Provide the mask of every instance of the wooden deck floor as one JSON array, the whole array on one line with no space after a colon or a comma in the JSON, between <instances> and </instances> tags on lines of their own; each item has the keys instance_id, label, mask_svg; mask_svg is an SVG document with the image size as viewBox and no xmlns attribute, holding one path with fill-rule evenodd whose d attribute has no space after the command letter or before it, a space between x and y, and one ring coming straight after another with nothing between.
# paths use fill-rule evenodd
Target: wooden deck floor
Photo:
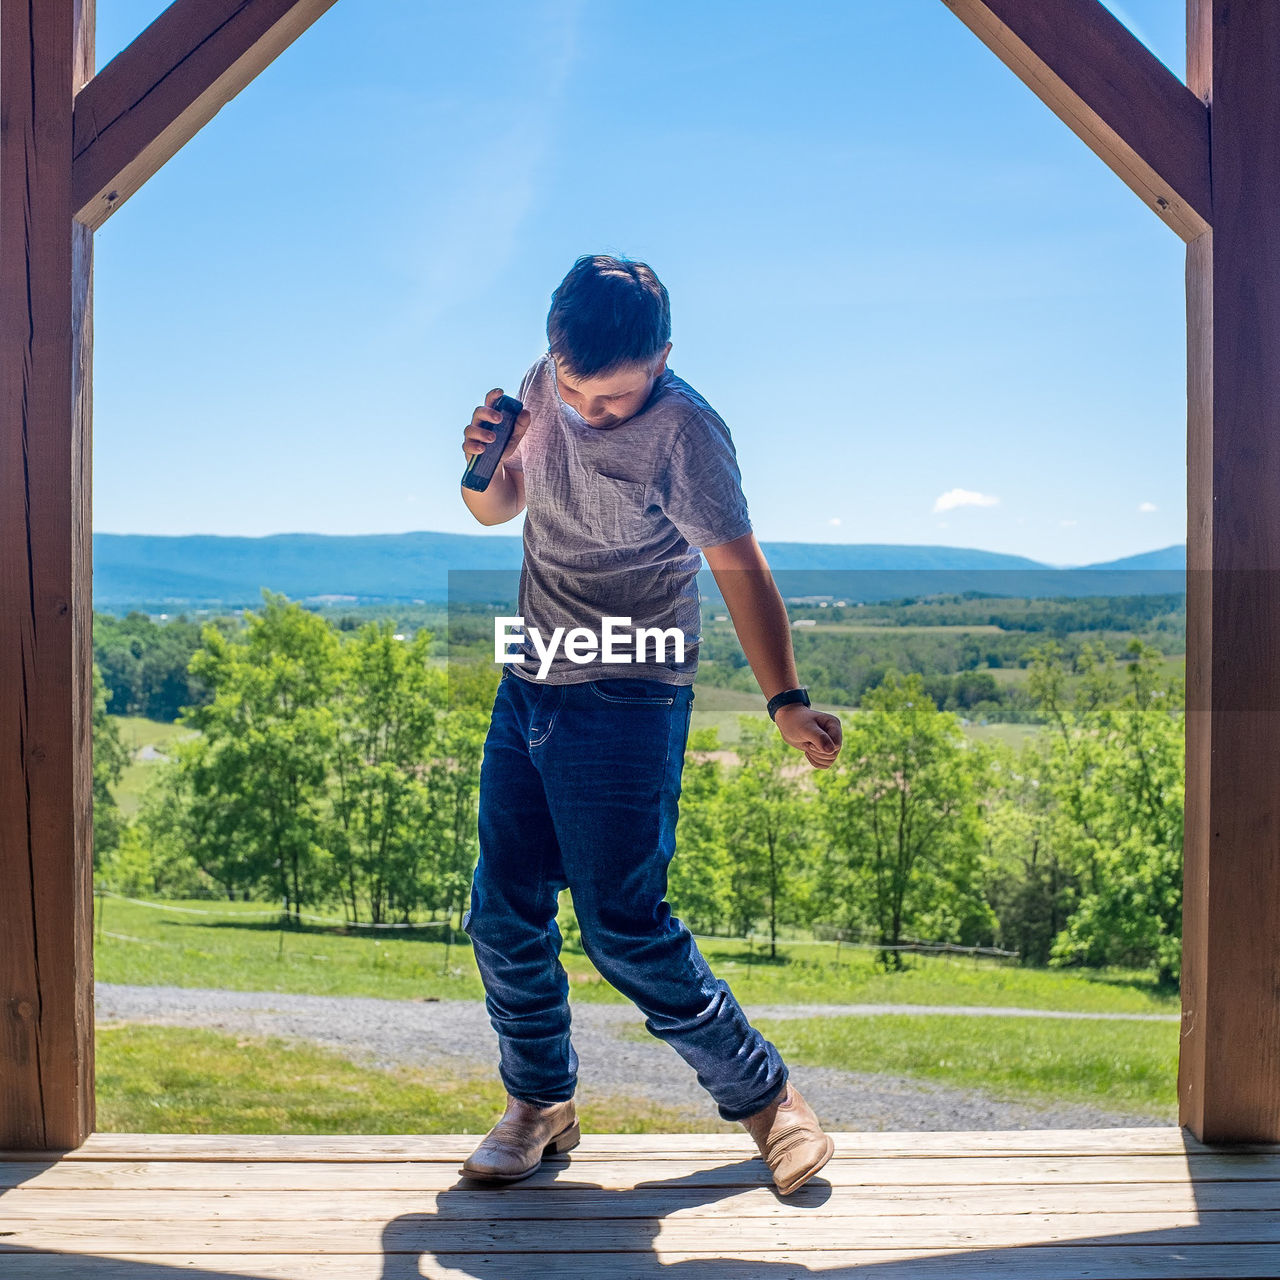
<instances>
[{"instance_id":1,"label":"wooden deck floor","mask_svg":"<svg viewBox=\"0 0 1280 1280\"><path fill-rule=\"evenodd\" d=\"M549 1162L528 1182L498 1190L468 1188L456 1171L477 1137L336 1137L97 1134L73 1153L43 1158L0 1152L0 1277L40 1280L150 1280L189 1275L309 1280L426 1277L754 1280L854 1276L885 1280L1065 1280L1140 1277L1144 1280L1280 1276L1280 1144L1242 1148L1206 1148L1179 1128L836 1134L836 1155L819 1178L789 1198L777 1197L747 1135L588 1135L572 1155Z\"/></svg>"}]
</instances>

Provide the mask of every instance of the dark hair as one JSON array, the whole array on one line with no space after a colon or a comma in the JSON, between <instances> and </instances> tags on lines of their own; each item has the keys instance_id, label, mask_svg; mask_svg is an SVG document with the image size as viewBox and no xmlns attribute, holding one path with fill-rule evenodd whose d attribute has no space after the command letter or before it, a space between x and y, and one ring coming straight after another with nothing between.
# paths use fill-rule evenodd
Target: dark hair
<instances>
[{"instance_id":1,"label":"dark hair","mask_svg":"<svg viewBox=\"0 0 1280 1280\"><path fill-rule=\"evenodd\" d=\"M670 313L668 292L647 264L605 255L585 255L579 258L554 292L546 324L550 351L574 377L589 378L609 373L624 366L651 361L663 350L670 338Z\"/></svg>"}]
</instances>

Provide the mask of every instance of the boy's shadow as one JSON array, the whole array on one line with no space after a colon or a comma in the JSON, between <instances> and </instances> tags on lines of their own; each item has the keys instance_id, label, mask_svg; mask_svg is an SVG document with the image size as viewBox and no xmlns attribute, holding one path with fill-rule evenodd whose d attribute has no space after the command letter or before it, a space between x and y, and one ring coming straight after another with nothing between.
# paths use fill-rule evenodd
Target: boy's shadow
<instances>
[{"instance_id":1,"label":"boy's shadow","mask_svg":"<svg viewBox=\"0 0 1280 1280\"><path fill-rule=\"evenodd\" d=\"M614 1255L604 1265L609 1274L628 1277L669 1276L701 1280L741 1280L773 1274L793 1277L808 1270L790 1262L739 1261L721 1256L664 1264L653 1252L666 1215L738 1195L752 1187L740 1174L761 1164L753 1158L677 1178L642 1183L621 1191L568 1177L571 1166L548 1161L536 1175L509 1188L478 1187L463 1180L438 1195L436 1213L408 1213L390 1220L383 1231L383 1280L422 1280L419 1258L431 1258L460 1275L492 1280L505 1280L514 1274L550 1274L554 1255ZM774 1194L767 1179L759 1184L778 1201L778 1212L825 1206L833 1188L819 1176L784 1199ZM735 1226L752 1218L703 1219L709 1231L733 1237ZM589 1175L591 1163L581 1161L573 1172Z\"/></svg>"},{"instance_id":2,"label":"boy's shadow","mask_svg":"<svg viewBox=\"0 0 1280 1280\"><path fill-rule=\"evenodd\" d=\"M1052 1280L1102 1273L1110 1262L1128 1274L1137 1260L1128 1252L1137 1247L1142 1272L1157 1276L1186 1274L1188 1250L1205 1249L1203 1267L1221 1261L1221 1245L1207 1244L1202 1225L1152 1229L1138 1213L1130 1228L1090 1234L1087 1215L1081 1215L1079 1234L1001 1244L953 1241L919 1246L920 1227L905 1219L899 1245L909 1252L896 1258L893 1238L860 1256L856 1218L844 1219L851 1238L837 1242L831 1234L831 1185L819 1176L785 1199L776 1195L759 1161L753 1158L675 1178L654 1180L621 1191L586 1181L592 1164L549 1162L527 1181L502 1189L475 1187L462 1180L436 1196L436 1212L405 1214L388 1221L382 1235L383 1280L422 1280L421 1260L428 1262L427 1276L450 1274L482 1280L519 1280L523 1277L606 1275L621 1280L789 1280L812 1275L832 1280L877 1276L885 1280L944 1280L1030 1273ZM742 1214L693 1219L704 1234L696 1243L721 1250L665 1264L655 1253L665 1217L759 1188L775 1198L776 1207L745 1206ZM1276 1275L1274 1268L1251 1257L1212 1274ZM668 1252L689 1255L693 1250L673 1239L664 1243ZM743 1229L768 1224L765 1244ZM854 1260L832 1266L831 1254L847 1249ZM807 1214L817 1210L822 1220L811 1234ZM1126 1254L1119 1263L1098 1245ZM571 1169L584 1175L582 1182L566 1176ZM804 1265L803 1255L812 1252L814 1267Z\"/></svg>"}]
</instances>

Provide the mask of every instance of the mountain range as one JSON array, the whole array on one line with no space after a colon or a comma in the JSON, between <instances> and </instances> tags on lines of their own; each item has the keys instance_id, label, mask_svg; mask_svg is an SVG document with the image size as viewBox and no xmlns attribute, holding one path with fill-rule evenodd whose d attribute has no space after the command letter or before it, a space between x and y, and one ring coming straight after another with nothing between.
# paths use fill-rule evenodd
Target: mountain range
<instances>
[{"instance_id":1,"label":"mountain range","mask_svg":"<svg viewBox=\"0 0 1280 1280\"><path fill-rule=\"evenodd\" d=\"M256 537L205 535L166 536L94 534L94 603L97 608L253 608L261 604L263 587L309 603L442 602L448 600L495 602L514 600L522 554L520 536L455 534L426 531L352 536L293 533ZM1120 559L1082 566L1058 567L1020 556L948 546L763 542L762 547L784 598L875 601L947 593L975 592L1018 597L1161 594L1185 591L1185 547L1181 544ZM704 568L699 584L705 600L719 600L714 577Z\"/></svg>"}]
</instances>

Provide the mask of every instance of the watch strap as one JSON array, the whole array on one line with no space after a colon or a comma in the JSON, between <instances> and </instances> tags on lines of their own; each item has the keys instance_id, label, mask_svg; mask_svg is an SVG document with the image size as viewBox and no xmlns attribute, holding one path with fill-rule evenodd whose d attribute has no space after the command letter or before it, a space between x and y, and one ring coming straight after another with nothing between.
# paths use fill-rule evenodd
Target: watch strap
<instances>
[{"instance_id":1,"label":"watch strap","mask_svg":"<svg viewBox=\"0 0 1280 1280\"><path fill-rule=\"evenodd\" d=\"M771 720L776 718L776 712L781 706L795 702L799 702L806 706L811 706L806 686L796 688L785 690L775 695L767 701L767 710Z\"/></svg>"}]
</instances>

